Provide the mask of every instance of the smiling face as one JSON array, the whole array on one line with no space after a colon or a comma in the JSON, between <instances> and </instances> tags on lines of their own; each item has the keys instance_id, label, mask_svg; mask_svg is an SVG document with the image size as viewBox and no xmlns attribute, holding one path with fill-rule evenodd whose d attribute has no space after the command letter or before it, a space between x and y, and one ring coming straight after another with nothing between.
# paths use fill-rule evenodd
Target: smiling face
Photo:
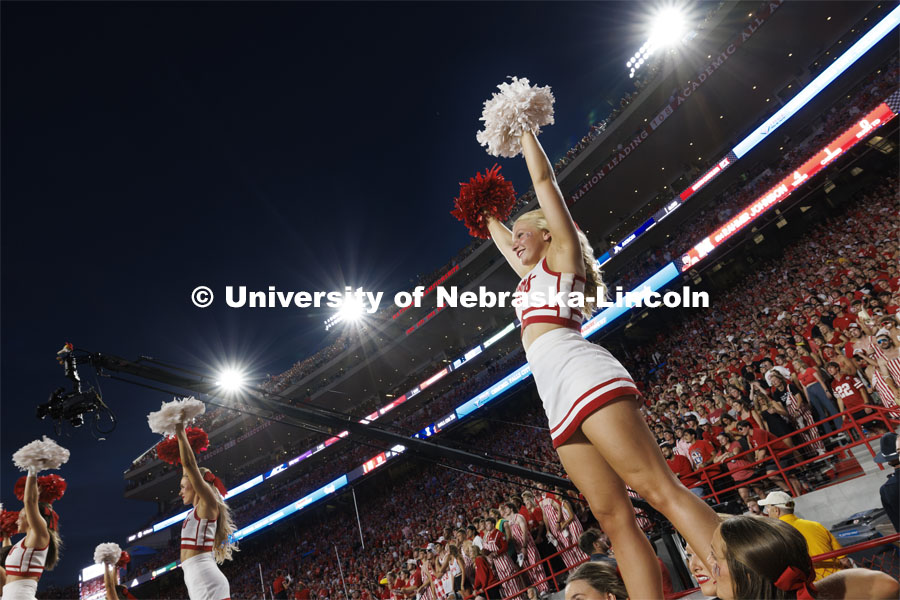
<instances>
[{"instance_id":1,"label":"smiling face","mask_svg":"<svg viewBox=\"0 0 900 600\"><path fill-rule=\"evenodd\" d=\"M527 220L520 220L515 223L512 232L512 250L523 265L527 266L536 265L545 255L550 243L550 235L548 231L537 228L534 224Z\"/></svg>"},{"instance_id":2,"label":"smiling face","mask_svg":"<svg viewBox=\"0 0 900 600\"><path fill-rule=\"evenodd\" d=\"M690 571L697 581L702 593L706 596L716 596L716 584L704 564L688 544L685 549L685 553L688 559L688 566Z\"/></svg>"}]
</instances>

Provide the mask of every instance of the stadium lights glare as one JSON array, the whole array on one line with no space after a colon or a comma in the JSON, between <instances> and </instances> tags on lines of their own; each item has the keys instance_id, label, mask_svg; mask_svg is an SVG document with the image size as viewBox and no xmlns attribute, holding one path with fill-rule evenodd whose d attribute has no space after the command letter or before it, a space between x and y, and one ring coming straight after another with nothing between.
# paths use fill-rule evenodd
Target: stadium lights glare
<instances>
[{"instance_id":1,"label":"stadium lights glare","mask_svg":"<svg viewBox=\"0 0 900 600\"><path fill-rule=\"evenodd\" d=\"M650 36L648 44L651 47L659 47L664 48L672 46L680 42L686 31L685 17L682 11L675 7L667 7L660 10L654 18L652 23Z\"/></svg>"},{"instance_id":2,"label":"stadium lights glare","mask_svg":"<svg viewBox=\"0 0 900 600\"><path fill-rule=\"evenodd\" d=\"M245 382L245 374L237 369L229 368L223 370L219 375L217 385L226 391L232 392L240 390L243 386Z\"/></svg>"},{"instance_id":3,"label":"stadium lights glare","mask_svg":"<svg viewBox=\"0 0 900 600\"><path fill-rule=\"evenodd\" d=\"M651 21L648 38L633 55L625 65L629 70L629 77L633 78L636 72L649 58L656 50L665 50L690 40L696 33L689 30L687 19L684 10L676 6L666 6L659 9Z\"/></svg>"},{"instance_id":4,"label":"stadium lights glare","mask_svg":"<svg viewBox=\"0 0 900 600\"><path fill-rule=\"evenodd\" d=\"M345 299L345 300L338 312L338 314L343 321L355 322L362 318L364 311L364 307L362 303L354 297L350 296Z\"/></svg>"}]
</instances>

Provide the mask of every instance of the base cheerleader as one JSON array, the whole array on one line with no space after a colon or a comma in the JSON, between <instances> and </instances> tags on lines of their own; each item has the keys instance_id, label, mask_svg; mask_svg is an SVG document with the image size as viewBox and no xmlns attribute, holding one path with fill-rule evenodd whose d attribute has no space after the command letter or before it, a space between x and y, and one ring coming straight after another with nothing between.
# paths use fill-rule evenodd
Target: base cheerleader
<instances>
[{"instance_id":1,"label":"base cheerleader","mask_svg":"<svg viewBox=\"0 0 900 600\"><path fill-rule=\"evenodd\" d=\"M53 569L58 561L62 543L58 533L59 518L49 503L39 503L38 478L33 468L25 479L23 509L19 511L17 526L18 532L25 534L23 538L9 547L4 563L6 578L2 594L3 600L35 600L38 582L42 573Z\"/></svg>"},{"instance_id":2,"label":"base cheerleader","mask_svg":"<svg viewBox=\"0 0 900 600\"><path fill-rule=\"evenodd\" d=\"M217 565L231 559L234 547L229 538L234 529L229 509L224 500L225 488L219 479L207 468L199 468L182 423L175 428L183 471L180 487L180 494L185 505L193 505L182 525L180 555L185 583L191 600L228 600L230 596L229 582Z\"/></svg>"},{"instance_id":3,"label":"base cheerleader","mask_svg":"<svg viewBox=\"0 0 900 600\"><path fill-rule=\"evenodd\" d=\"M5 556L4 560L5 582L2 589L3 600L35 600L38 582L43 572L52 570L58 562L62 543L59 533L59 516L52 507L52 503L62 497L66 488L66 480L55 474L38 477L37 473L42 470L57 469L69 460L69 452L45 436L42 440L31 442L14 453L13 462L20 469L28 472L27 476L21 477L15 485L15 494L23 503L23 508L19 511L15 527L18 533L25 534L23 538L3 549Z\"/></svg>"},{"instance_id":4,"label":"base cheerleader","mask_svg":"<svg viewBox=\"0 0 900 600\"><path fill-rule=\"evenodd\" d=\"M718 521L714 512L680 483L667 465L654 438L640 412L640 393L628 372L606 349L585 340L579 329L606 293L587 237L577 229L556 180L553 168L533 133L552 121L552 95L547 88L530 88L527 80L515 79L499 86L502 91L484 104L485 131L476 136L495 155L524 155L540 209L520 215L511 230L502 223L510 214L515 197L511 185L499 175L497 167L463 185L453 214L464 221L474 235L490 236L520 279L514 298L527 360L549 421L553 445L573 483L587 499L593 513L613 544L631 598L663 598L659 564L649 542L637 523L626 489L626 484L668 518L705 558Z\"/></svg>"}]
</instances>

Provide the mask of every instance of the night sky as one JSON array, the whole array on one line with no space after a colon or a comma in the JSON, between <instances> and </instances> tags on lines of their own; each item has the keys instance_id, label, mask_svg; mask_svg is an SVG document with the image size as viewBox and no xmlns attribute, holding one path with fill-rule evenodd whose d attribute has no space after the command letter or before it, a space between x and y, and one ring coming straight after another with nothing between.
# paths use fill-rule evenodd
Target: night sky
<instances>
[{"instance_id":1,"label":"night sky","mask_svg":"<svg viewBox=\"0 0 900 600\"><path fill-rule=\"evenodd\" d=\"M524 76L555 91L557 122L541 138L552 159L561 155L586 132L591 119L603 118L629 85L624 63L641 42L642 3L353 4L21 3L0 4L2 73L2 438L0 445L0 497L7 508L21 508L11 491L18 475L10 457L17 448L43 434L55 436L51 422L35 419L35 409L55 387L68 385L54 355L67 340L82 348L133 358L144 355L202 366L231 361L248 365L257 376L280 372L328 341L321 323L329 313L310 309L228 309L221 300L206 310L193 307L189 293L196 286L248 285L250 289L333 290L348 284L392 293L443 264L469 241L465 228L449 215L459 182L496 162L475 141L482 103L507 75ZM70 482L66 496L56 504L66 548L58 569L40 583L72 584L100 541L123 541L156 510L152 504L123 500L123 472L133 459L159 439L147 428L146 415L169 397L121 383L101 381L104 398L118 416L118 429L100 442L85 428L67 429L56 439L73 453L61 473ZM522 158L499 161L520 193L529 188ZM94 384L93 372L84 366L81 379Z\"/></svg>"}]
</instances>

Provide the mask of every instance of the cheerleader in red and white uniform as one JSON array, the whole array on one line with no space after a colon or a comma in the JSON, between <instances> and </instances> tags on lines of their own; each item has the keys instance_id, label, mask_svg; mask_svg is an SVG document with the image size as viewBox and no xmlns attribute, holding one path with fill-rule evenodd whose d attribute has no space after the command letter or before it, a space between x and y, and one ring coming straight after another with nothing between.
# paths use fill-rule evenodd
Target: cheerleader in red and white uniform
<instances>
[{"instance_id":1,"label":"cheerleader in red and white uniform","mask_svg":"<svg viewBox=\"0 0 900 600\"><path fill-rule=\"evenodd\" d=\"M519 216L511 231L487 209L476 217L466 214L467 223L485 222L494 242L520 278L516 311L521 323L521 335L526 355L548 418L553 445L571 480L589 502L591 509L615 547L623 577L632 598L662 597L662 583L658 562L649 541L635 521L634 511L626 493L626 483L671 521L702 557L706 557L718 520L711 508L681 484L666 464L654 437L640 413L640 394L628 371L605 349L584 339L580 326L606 294L587 236L577 230L555 178L553 167L531 130L510 131L510 135L518 137L541 209ZM583 299L583 308L569 306L569 300ZM458 208L468 196L461 190Z\"/></svg>"},{"instance_id":2,"label":"cheerleader in red and white uniform","mask_svg":"<svg viewBox=\"0 0 900 600\"><path fill-rule=\"evenodd\" d=\"M550 591L546 580L546 573L542 564L538 564L540 560L540 556L527 524L525 517L517 511L514 504L507 503L500 506L501 514L509 521L512 535L516 542L519 551L524 557L524 565L535 565L527 572L533 586L541 593Z\"/></svg>"},{"instance_id":3,"label":"cheerleader in red and white uniform","mask_svg":"<svg viewBox=\"0 0 900 600\"><path fill-rule=\"evenodd\" d=\"M483 520L487 529L486 536L483 543L484 551L488 555L488 559L501 581L511 577L517 570L516 566L507 554L508 546L505 534L497 528L495 520L491 517ZM501 584L504 599L519 595L523 590L517 577L513 577Z\"/></svg>"},{"instance_id":4,"label":"cheerleader in red and white uniform","mask_svg":"<svg viewBox=\"0 0 900 600\"><path fill-rule=\"evenodd\" d=\"M180 487L180 494L184 503L193 506L182 524L180 554L185 583L191 600L229 600L230 590L228 581L217 565L231 559L235 546L229 538L234 530L230 511L224 500L226 491L221 481L208 469L199 467L185 432L184 424L179 424L175 430L183 471Z\"/></svg>"},{"instance_id":5,"label":"cheerleader in red and white uniform","mask_svg":"<svg viewBox=\"0 0 900 600\"><path fill-rule=\"evenodd\" d=\"M59 517L49 503L39 502L39 492L36 471L31 469L25 480L23 502L25 507L18 513L17 528L19 533L25 533L24 537L9 548L4 564L6 575L2 596L4 600L34 600L38 581L43 572L52 570L57 564L62 543L58 533Z\"/></svg>"}]
</instances>

